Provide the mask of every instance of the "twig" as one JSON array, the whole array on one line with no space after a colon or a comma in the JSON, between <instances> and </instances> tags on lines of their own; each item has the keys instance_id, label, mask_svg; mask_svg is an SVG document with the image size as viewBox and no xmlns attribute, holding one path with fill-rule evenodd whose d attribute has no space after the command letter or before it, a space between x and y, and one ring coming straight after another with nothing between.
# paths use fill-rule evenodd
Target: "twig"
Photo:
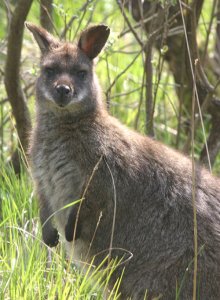
<instances>
[{"instance_id":1,"label":"twig","mask_svg":"<svg viewBox=\"0 0 220 300\"><path fill-rule=\"evenodd\" d=\"M109 100L111 90L112 88L120 77L132 66L142 52L142 48L138 53L133 59L127 66L123 71L118 74L110 85L107 89L105 93L106 95L107 102L109 101L108 98Z\"/></svg>"},{"instance_id":2,"label":"twig","mask_svg":"<svg viewBox=\"0 0 220 300\"><path fill-rule=\"evenodd\" d=\"M182 56L181 63L181 73L180 84L179 101L179 105L178 122L177 130L176 143L176 147L178 150L179 146L180 140L180 135L181 131L183 107L184 99L183 100L184 92L184 75L186 72L185 57L186 59L186 49L185 44L183 39L182 41L182 47L183 49L181 55Z\"/></svg>"},{"instance_id":3,"label":"twig","mask_svg":"<svg viewBox=\"0 0 220 300\"><path fill-rule=\"evenodd\" d=\"M153 137L154 135L153 122L153 90L152 83L153 77L152 58L153 40L151 39L149 39L147 44L145 58L145 62L146 82L146 120L145 124L146 128L146 133L151 136Z\"/></svg>"},{"instance_id":4,"label":"twig","mask_svg":"<svg viewBox=\"0 0 220 300\"><path fill-rule=\"evenodd\" d=\"M145 67L143 72L142 79L142 83L141 88L138 89L141 89L141 93L140 98L138 105L138 109L135 119L134 123L134 127L137 131L139 119L140 117L141 107L143 102L143 98L145 83L146 78L145 78L146 76Z\"/></svg>"},{"instance_id":5,"label":"twig","mask_svg":"<svg viewBox=\"0 0 220 300\"><path fill-rule=\"evenodd\" d=\"M8 103L8 98L6 98L0 101L0 105L2 105L6 103L7 101Z\"/></svg>"},{"instance_id":6,"label":"twig","mask_svg":"<svg viewBox=\"0 0 220 300\"><path fill-rule=\"evenodd\" d=\"M11 22L12 14L12 12L10 8L10 1L8 0L4 0L4 3L6 7L7 12L8 24L12 23Z\"/></svg>"},{"instance_id":7,"label":"twig","mask_svg":"<svg viewBox=\"0 0 220 300\"><path fill-rule=\"evenodd\" d=\"M207 51L209 40L210 35L213 22L214 18L215 10L217 2L217 0L214 0L213 2L211 16L211 20L210 20L208 28L207 33L204 49L202 60L203 62L204 63Z\"/></svg>"},{"instance_id":8,"label":"twig","mask_svg":"<svg viewBox=\"0 0 220 300\"><path fill-rule=\"evenodd\" d=\"M162 74L163 67L164 63L164 55L163 57L160 50L159 55L159 59L158 66L156 70L156 75L157 81L154 86L153 104L152 113L154 113L156 100L157 96L158 89ZM169 10L170 4L168 4L166 3L165 11L164 15L165 15L164 27L161 41L160 46L160 48L161 50L166 41L168 34L168 30L169 26L168 22ZM152 117L153 119L153 114Z\"/></svg>"},{"instance_id":9,"label":"twig","mask_svg":"<svg viewBox=\"0 0 220 300\"><path fill-rule=\"evenodd\" d=\"M7 117L3 122L3 116L4 118L3 113L3 109L1 106L1 120L2 122L0 127L0 131L2 131L3 132L4 126L9 122L10 118L11 117ZM3 138L2 139L2 145L3 143ZM1 135L3 136L3 133Z\"/></svg>"},{"instance_id":10,"label":"twig","mask_svg":"<svg viewBox=\"0 0 220 300\"><path fill-rule=\"evenodd\" d=\"M193 84L193 91L192 106L191 127L191 146L192 156L191 160L192 164L192 194L193 214L194 234L194 264L193 285L193 300L196 300L197 284L198 261L198 239L197 224L197 220L196 199L196 182L195 161L194 143L195 135L195 97L196 81L194 81Z\"/></svg>"},{"instance_id":11,"label":"twig","mask_svg":"<svg viewBox=\"0 0 220 300\"><path fill-rule=\"evenodd\" d=\"M107 167L111 177L113 190L113 214L112 225L110 241L109 249L108 264L109 265L110 265L111 257L111 250L113 247L113 240L115 228L116 213L117 205L117 199L115 183L113 175L109 165L106 159L104 158L105 163Z\"/></svg>"},{"instance_id":12,"label":"twig","mask_svg":"<svg viewBox=\"0 0 220 300\"><path fill-rule=\"evenodd\" d=\"M51 16L52 14L53 7L52 4L53 1L51 0L40 0L40 24L47 30L51 32L54 27L53 21Z\"/></svg>"},{"instance_id":13,"label":"twig","mask_svg":"<svg viewBox=\"0 0 220 300\"><path fill-rule=\"evenodd\" d=\"M146 112L146 120L145 124L146 132L149 135L153 137L154 135L154 129L153 122L154 122L153 118L154 114L153 93L153 74L152 59L152 55L153 47L156 36L155 34L151 34L157 25L158 19L151 22L149 32L150 32L145 52L145 62L146 82L146 106L145 104ZM155 2L153 8L155 13L157 7ZM159 15L157 16L161 16L161 11Z\"/></svg>"},{"instance_id":14,"label":"twig","mask_svg":"<svg viewBox=\"0 0 220 300\"><path fill-rule=\"evenodd\" d=\"M135 38L139 45L143 48L144 44L143 43L139 37L137 33L131 24L125 12L123 5L121 4L121 0L116 0L117 3L120 9L125 21L127 24L130 30L133 34Z\"/></svg>"},{"instance_id":15,"label":"twig","mask_svg":"<svg viewBox=\"0 0 220 300\"><path fill-rule=\"evenodd\" d=\"M167 26L168 28L172 26L172 23L173 25L176 21L175 22L176 17L180 15L180 14L179 10L178 12L171 16L169 20L168 18L168 22ZM158 28L150 34L150 36L154 36L158 38L159 37L157 37L159 33L163 32L164 28L164 24Z\"/></svg>"},{"instance_id":16,"label":"twig","mask_svg":"<svg viewBox=\"0 0 220 300\"><path fill-rule=\"evenodd\" d=\"M85 27L88 27L92 21L93 15L94 15L96 6L99 0L96 0L93 5L93 7L91 11L90 10L90 15L88 19Z\"/></svg>"},{"instance_id":17,"label":"twig","mask_svg":"<svg viewBox=\"0 0 220 300\"><path fill-rule=\"evenodd\" d=\"M215 45L214 60L219 70L220 66L220 1L218 1L217 6L217 12L216 17L217 19L216 22L217 20L216 24L217 22L216 29L216 40ZM219 71L215 73L218 74L219 77Z\"/></svg>"},{"instance_id":18,"label":"twig","mask_svg":"<svg viewBox=\"0 0 220 300\"><path fill-rule=\"evenodd\" d=\"M179 0L179 2L181 13L184 31L185 38L186 42L188 57L189 58L190 70L193 84L195 84L195 89L196 101L197 103L199 116L201 123L203 134L206 149L209 163L209 168L211 172L211 165L209 156L208 151L207 141L206 137L204 124L203 119L202 112L199 99L198 90L196 84L195 74L194 72L190 49L189 42L187 34L186 26L182 8L181 1ZM197 61L196 68L197 70L197 67L201 67L201 64L199 63L198 54L197 44L196 41L195 28L191 28L192 32L192 37L193 35L194 40L191 44L192 52L192 54L194 61ZM195 27L195 9L192 13L194 12L194 13L191 17L191 27ZM204 78L200 76L199 80L200 79L203 80ZM188 137L188 141L191 140L191 137ZM197 73L200 74L201 76L201 71ZM210 90L213 91L213 88ZM208 85L207 88L209 88Z\"/></svg>"},{"instance_id":19,"label":"twig","mask_svg":"<svg viewBox=\"0 0 220 300\"><path fill-rule=\"evenodd\" d=\"M110 98L111 99L113 99L119 97L123 97L131 94L137 91L142 90L142 88L143 84L142 86L127 92L120 93L112 95Z\"/></svg>"},{"instance_id":20,"label":"twig","mask_svg":"<svg viewBox=\"0 0 220 300\"><path fill-rule=\"evenodd\" d=\"M157 18L158 13L156 13L147 18L142 20L136 24L132 27L133 29L137 29L141 27L143 25L141 24L146 24L153 20L153 19ZM130 28L128 29L127 29L120 33L120 35L118 37L120 38L127 34L128 33L132 32L131 31Z\"/></svg>"},{"instance_id":21,"label":"twig","mask_svg":"<svg viewBox=\"0 0 220 300\"><path fill-rule=\"evenodd\" d=\"M92 245L96 235L98 227L99 227L100 222L103 215L102 214L102 210L99 215L98 221L97 222L96 227L93 234L92 238L90 242L86 256L84 260L86 261L84 262L87 262L91 248Z\"/></svg>"},{"instance_id":22,"label":"twig","mask_svg":"<svg viewBox=\"0 0 220 300\"><path fill-rule=\"evenodd\" d=\"M194 264L193 285L193 300L196 300L197 284L197 260L198 252L197 254L198 247L198 243L197 239L198 237L196 233L197 233L197 222L196 218L195 201L195 186L194 188L195 182L195 174L193 160L194 157L192 157L192 179L193 183L192 190L193 206L194 226ZM191 72L193 80L193 86L194 92L192 96L196 98L199 109L201 120L202 122L202 117L201 113L200 106L196 84L196 81L193 66L191 57L190 52L189 44L187 35L185 22L183 12L181 1L182 0L179 0L179 4L181 13L184 30L185 37L190 65ZM194 135L193 137L194 129L195 129L193 124L192 123L193 128L192 139L192 144L194 141L193 142ZM192 120L194 120L194 115L192 115ZM195 100L194 99L193 104L194 104ZM193 112L191 113L194 113L194 109Z\"/></svg>"},{"instance_id":23,"label":"twig","mask_svg":"<svg viewBox=\"0 0 220 300\"><path fill-rule=\"evenodd\" d=\"M108 82L110 85L111 81L110 74L108 60L108 55L105 56L106 67L107 73ZM108 112L110 109L111 101L110 103L111 97L109 97L105 100L107 100L107 108Z\"/></svg>"},{"instance_id":24,"label":"twig","mask_svg":"<svg viewBox=\"0 0 220 300\"><path fill-rule=\"evenodd\" d=\"M80 201L79 208L78 207L75 223L73 237L73 241L75 241L76 234L77 224L79 220L79 216L81 208L83 201L85 201L85 197L92 180L94 176L96 171L97 171L100 164L103 158L103 154L99 159L95 166L94 167L90 176L87 183L85 188L82 194L82 198L81 196L82 201Z\"/></svg>"},{"instance_id":25,"label":"twig","mask_svg":"<svg viewBox=\"0 0 220 300\"><path fill-rule=\"evenodd\" d=\"M83 13L78 23L77 29L76 30L74 34L73 40L75 40L77 34L80 28L81 24L83 20L87 10L86 10L88 6L89 5L91 4L93 0L87 0L82 6L79 10L79 12L83 12Z\"/></svg>"},{"instance_id":26,"label":"twig","mask_svg":"<svg viewBox=\"0 0 220 300\"><path fill-rule=\"evenodd\" d=\"M73 15L68 22L64 28L60 35L60 39L64 39L66 36L67 31L69 30L72 25L72 23L73 23L76 18L77 20L77 15Z\"/></svg>"}]
</instances>

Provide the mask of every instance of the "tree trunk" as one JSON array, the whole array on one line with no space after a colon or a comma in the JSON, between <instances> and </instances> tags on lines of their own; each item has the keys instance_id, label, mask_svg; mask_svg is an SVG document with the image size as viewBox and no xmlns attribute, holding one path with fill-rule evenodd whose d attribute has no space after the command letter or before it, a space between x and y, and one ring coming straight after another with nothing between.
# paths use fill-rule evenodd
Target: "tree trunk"
<instances>
[{"instance_id":1,"label":"tree trunk","mask_svg":"<svg viewBox=\"0 0 220 300\"><path fill-rule=\"evenodd\" d=\"M26 153L28 146L28 134L31 129L31 120L24 93L23 92L20 81L20 62L22 45L24 25L26 18L31 6L33 0L19 0L17 3L9 25L9 30L7 50L7 54L5 70L5 85L9 101L11 105L14 118L15 118L17 131L20 142L22 150ZM13 164L16 172L19 172L19 167L20 165L18 160L19 158L18 152L13 155Z\"/></svg>"}]
</instances>

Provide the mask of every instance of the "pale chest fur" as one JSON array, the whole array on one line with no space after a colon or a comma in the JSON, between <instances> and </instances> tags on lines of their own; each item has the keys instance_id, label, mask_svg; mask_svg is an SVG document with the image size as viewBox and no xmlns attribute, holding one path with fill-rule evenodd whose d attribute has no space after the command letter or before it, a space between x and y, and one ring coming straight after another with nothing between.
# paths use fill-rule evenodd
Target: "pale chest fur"
<instances>
[{"instance_id":1,"label":"pale chest fur","mask_svg":"<svg viewBox=\"0 0 220 300\"><path fill-rule=\"evenodd\" d=\"M37 192L44 194L47 202L53 213L55 213L55 220L59 231L63 234L65 225L71 208L63 208L68 204L80 199L82 191L82 187L85 181L85 177L74 159L70 146L71 142L70 138L62 136L56 136L55 134L54 138L49 136L45 139L35 139L42 142L34 142L31 153L32 159L32 170L33 176L37 185Z\"/></svg>"}]
</instances>

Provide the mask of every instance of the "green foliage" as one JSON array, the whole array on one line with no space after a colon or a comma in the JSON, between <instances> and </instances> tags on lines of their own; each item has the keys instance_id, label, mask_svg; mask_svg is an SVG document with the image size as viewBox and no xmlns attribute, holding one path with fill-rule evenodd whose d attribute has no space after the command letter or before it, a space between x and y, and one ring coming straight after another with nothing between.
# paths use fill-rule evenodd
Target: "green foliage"
<instances>
[{"instance_id":1,"label":"green foliage","mask_svg":"<svg viewBox=\"0 0 220 300\"><path fill-rule=\"evenodd\" d=\"M87 270L78 271L70 261L66 259L65 252L61 243L56 249L50 250L47 247L41 240L41 228L39 222L37 205L33 195L33 190L29 175L26 171L22 171L19 178L15 175L12 169L1 168L0 181L0 199L1 203L0 220L0 299L8 299L12 300L23 299L60 299L71 299L75 300L80 299L102 299L102 293L106 286L112 273L117 265L117 262L112 261L106 269L101 270L101 265L94 270L91 264ZM117 289L120 282L120 277L113 290L109 295L108 299L117 299Z\"/></svg>"}]
</instances>

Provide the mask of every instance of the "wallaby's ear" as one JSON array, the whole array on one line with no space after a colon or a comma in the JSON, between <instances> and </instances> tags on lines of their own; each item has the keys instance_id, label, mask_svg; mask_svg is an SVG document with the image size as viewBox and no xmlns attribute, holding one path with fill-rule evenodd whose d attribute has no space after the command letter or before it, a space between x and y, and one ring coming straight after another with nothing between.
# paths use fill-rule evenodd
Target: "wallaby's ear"
<instances>
[{"instance_id":1,"label":"wallaby's ear","mask_svg":"<svg viewBox=\"0 0 220 300\"><path fill-rule=\"evenodd\" d=\"M59 46L59 42L49 33L44 29L33 24L28 22L25 22L25 26L31 31L35 39L38 44L40 49L43 54L54 48L58 47Z\"/></svg>"},{"instance_id":2,"label":"wallaby's ear","mask_svg":"<svg viewBox=\"0 0 220 300\"><path fill-rule=\"evenodd\" d=\"M103 25L96 25L98 26L93 26L88 28L81 33L80 38L78 43L78 47L91 59L95 58L100 52L104 46L107 40L110 33L110 29L107 26Z\"/></svg>"}]
</instances>

